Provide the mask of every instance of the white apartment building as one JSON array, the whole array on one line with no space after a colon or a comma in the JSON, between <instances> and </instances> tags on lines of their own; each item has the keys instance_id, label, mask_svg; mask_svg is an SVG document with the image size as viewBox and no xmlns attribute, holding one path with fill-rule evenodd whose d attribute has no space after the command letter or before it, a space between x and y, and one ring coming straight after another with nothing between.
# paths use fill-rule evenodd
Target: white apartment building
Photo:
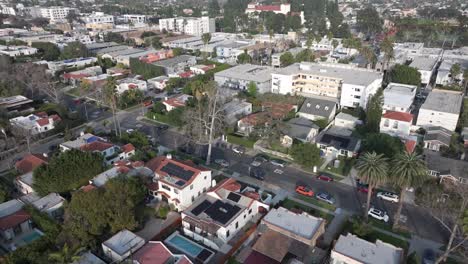
<instances>
[{"instance_id":1,"label":"white apartment building","mask_svg":"<svg viewBox=\"0 0 468 264\"><path fill-rule=\"evenodd\" d=\"M147 92L147 82L143 80L141 80L134 78L123 78L125 79L118 80L117 83L116 90L117 94L122 94L126 91L128 90L137 89L143 92Z\"/></svg>"},{"instance_id":2,"label":"white apartment building","mask_svg":"<svg viewBox=\"0 0 468 264\"><path fill-rule=\"evenodd\" d=\"M463 100L463 96L461 92L455 91L444 90L434 89L429 94L425 102L421 107L418 115L417 124L419 126L425 127L436 126L440 126L451 131L455 131L458 121Z\"/></svg>"},{"instance_id":3,"label":"white apartment building","mask_svg":"<svg viewBox=\"0 0 468 264\"><path fill-rule=\"evenodd\" d=\"M438 69L437 72L436 84L438 85L442 85L443 86L452 84L453 82L459 84L463 82L463 70L456 76L452 76L450 72L451 69L454 64L459 64L462 70L463 69L468 69L468 59L444 59Z\"/></svg>"},{"instance_id":4,"label":"white apartment building","mask_svg":"<svg viewBox=\"0 0 468 264\"><path fill-rule=\"evenodd\" d=\"M32 7L30 8L30 12L33 17L41 17L49 19L51 23L53 23L60 20L64 20L70 12L74 12L77 10L76 9L68 7L60 6L42 7L36 6L37 7Z\"/></svg>"},{"instance_id":5,"label":"white apartment building","mask_svg":"<svg viewBox=\"0 0 468 264\"><path fill-rule=\"evenodd\" d=\"M345 236L341 234L331 252L330 260L329 264L360 264L375 263L398 264L403 263L404 253L403 249L399 248L387 243L378 240L374 243L365 240L360 238L355 235L349 233Z\"/></svg>"},{"instance_id":6,"label":"white apartment building","mask_svg":"<svg viewBox=\"0 0 468 264\"><path fill-rule=\"evenodd\" d=\"M221 86L227 87L233 89L246 90L249 84L252 82L256 84L257 90L260 94L261 93L271 92L271 79L273 68L269 66L262 66L250 64L241 64L223 71L215 73L214 80Z\"/></svg>"},{"instance_id":7,"label":"white apartment building","mask_svg":"<svg viewBox=\"0 0 468 264\"><path fill-rule=\"evenodd\" d=\"M306 96L325 96L339 99L341 107L347 107L352 108L360 106L365 108L370 95L374 95L381 86L383 74L378 72L354 67L332 64L320 64L304 62L293 64L287 67L275 70L272 74L272 78L271 93L288 94Z\"/></svg>"},{"instance_id":8,"label":"white apartment building","mask_svg":"<svg viewBox=\"0 0 468 264\"><path fill-rule=\"evenodd\" d=\"M151 194L160 200L165 201L179 210L183 210L190 206L195 200L209 189L211 188L211 171L196 166L193 162L176 160L170 155L157 157L149 161L146 165L149 169L153 171L155 175L153 181L157 183L157 189Z\"/></svg>"},{"instance_id":9,"label":"white apartment building","mask_svg":"<svg viewBox=\"0 0 468 264\"><path fill-rule=\"evenodd\" d=\"M16 16L16 12L14 8L10 6L8 6L4 4L0 4L0 12L1 14L10 15Z\"/></svg>"},{"instance_id":10,"label":"white apartment building","mask_svg":"<svg viewBox=\"0 0 468 264\"><path fill-rule=\"evenodd\" d=\"M383 93L384 99L383 110L395 111L404 112L410 112L417 90L417 87L413 85L409 85L396 83L390 83L385 89Z\"/></svg>"},{"instance_id":11,"label":"white apartment building","mask_svg":"<svg viewBox=\"0 0 468 264\"><path fill-rule=\"evenodd\" d=\"M113 28L114 24L114 17L111 15L107 15L102 12L95 12L83 18L86 24L86 28L89 29L95 30L102 29L109 29Z\"/></svg>"},{"instance_id":12,"label":"white apartment building","mask_svg":"<svg viewBox=\"0 0 468 264\"><path fill-rule=\"evenodd\" d=\"M405 138L410 135L413 119L413 115L409 113L403 112L390 111L386 111L382 116L380 124L380 132L394 136Z\"/></svg>"},{"instance_id":13,"label":"white apartment building","mask_svg":"<svg viewBox=\"0 0 468 264\"><path fill-rule=\"evenodd\" d=\"M86 58L79 58L60 61L54 61L46 62L50 71L54 73L54 72L67 69L74 68L83 67L92 65L97 62L97 58L95 57L88 57Z\"/></svg>"},{"instance_id":14,"label":"white apartment building","mask_svg":"<svg viewBox=\"0 0 468 264\"><path fill-rule=\"evenodd\" d=\"M204 16L199 18L193 17L181 17L162 19L159 20L159 26L161 31L165 30L167 31L183 33L185 34L199 36L203 35L205 33L211 33L215 32L215 19Z\"/></svg>"},{"instance_id":15,"label":"white apartment building","mask_svg":"<svg viewBox=\"0 0 468 264\"><path fill-rule=\"evenodd\" d=\"M182 212L182 223L184 235L185 235L213 249L226 253L230 248L227 244L247 223L253 219L257 219L260 214L268 212L270 206L259 198L262 196L250 187L245 187L243 190L241 185L231 178L221 183L213 190L205 194L188 208Z\"/></svg>"},{"instance_id":16,"label":"white apartment building","mask_svg":"<svg viewBox=\"0 0 468 264\"><path fill-rule=\"evenodd\" d=\"M38 50L36 48L25 46L8 46L0 45L0 54L3 54L11 57L26 56L36 54Z\"/></svg>"},{"instance_id":17,"label":"white apartment building","mask_svg":"<svg viewBox=\"0 0 468 264\"><path fill-rule=\"evenodd\" d=\"M128 14L126 14L122 16L123 20L128 23L139 24L146 23L147 19L146 15Z\"/></svg>"},{"instance_id":18,"label":"white apartment building","mask_svg":"<svg viewBox=\"0 0 468 264\"><path fill-rule=\"evenodd\" d=\"M420 72L421 76L421 83L423 84L427 84L429 83L431 78L434 73L439 60L438 58L417 56L413 58L409 66L415 68Z\"/></svg>"}]
</instances>

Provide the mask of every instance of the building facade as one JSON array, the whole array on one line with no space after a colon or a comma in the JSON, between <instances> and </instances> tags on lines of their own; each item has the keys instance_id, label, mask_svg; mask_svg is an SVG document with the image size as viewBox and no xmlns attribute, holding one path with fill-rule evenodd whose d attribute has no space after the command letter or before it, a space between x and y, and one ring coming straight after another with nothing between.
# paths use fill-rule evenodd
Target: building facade
<instances>
[{"instance_id":1,"label":"building facade","mask_svg":"<svg viewBox=\"0 0 468 264\"><path fill-rule=\"evenodd\" d=\"M215 19L211 18L204 16L206 17L198 17L200 18L192 17L181 17L161 19L159 21L159 27L161 31L179 32L180 33L197 36L201 36L205 33L211 33L215 32Z\"/></svg>"}]
</instances>

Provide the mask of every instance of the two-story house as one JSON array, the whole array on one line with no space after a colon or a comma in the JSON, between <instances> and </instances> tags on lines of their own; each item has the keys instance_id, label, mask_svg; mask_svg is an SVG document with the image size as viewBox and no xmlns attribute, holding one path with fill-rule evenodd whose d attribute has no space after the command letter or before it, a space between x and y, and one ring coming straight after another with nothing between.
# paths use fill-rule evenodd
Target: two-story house
<instances>
[{"instance_id":1,"label":"two-story house","mask_svg":"<svg viewBox=\"0 0 468 264\"><path fill-rule=\"evenodd\" d=\"M394 136L404 138L410 135L411 128L413 120L413 115L409 113L403 112L390 111L386 111L382 116L380 124L380 132Z\"/></svg>"},{"instance_id":2,"label":"two-story house","mask_svg":"<svg viewBox=\"0 0 468 264\"><path fill-rule=\"evenodd\" d=\"M257 219L260 215L268 212L269 206L266 201L261 199L262 196L253 189L248 187L242 189L242 185L231 178L219 184L211 191L205 194L188 208L182 212L182 218L183 234L213 249L224 251L231 247L226 247L227 243L252 219Z\"/></svg>"},{"instance_id":3,"label":"two-story house","mask_svg":"<svg viewBox=\"0 0 468 264\"><path fill-rule=\"evenodd\" d=\"M197 166L193 162L176 160L170 155L153 158L145 166L154 172L154 176L153 181L157 183L157 188L153 188L153 195L158 199L166 202L179 210L183 210L190 206L195 200L209 189L211 188L212 173L210 170Z\"/></svg>"}]
</instances>

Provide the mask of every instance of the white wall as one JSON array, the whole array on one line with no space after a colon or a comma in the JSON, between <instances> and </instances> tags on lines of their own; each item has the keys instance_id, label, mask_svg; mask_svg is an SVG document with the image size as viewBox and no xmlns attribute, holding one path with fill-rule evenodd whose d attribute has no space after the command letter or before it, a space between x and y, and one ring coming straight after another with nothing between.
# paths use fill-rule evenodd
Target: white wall
<instances>
[{"instance_id":1,"label":"white wall","mask_svg":"<svg viewBox=\"0 0 468 264\"><path fill-rule=\"evenodd\" d=\"M394 136L401 136L399 137L409 136L411 127L411 123L406 122L402 121L394 120L386 118L382 118L380 124L380 131L381 133L385 133Z\"/></svg>"},{"instance_id":2,"label":"white wall","mask_svg":"<svg viewBox=\"0 0 468 264\"><path fill-rule=\"evenodd\" d=\"M440 126L445 128L451 131L455 131L459 116L459 114L455 114L435 111L421 108L418 115L417 124L419 126Z\"/></svg>"},{"instance_id":3,"label":"white wall","mask_svg":"<svg viewBox=\"0 0 468 264\"><path fill-rule=\"evenodd\" d=\"M293 75L272 74L272 93L283 94L292 94L296 91L294 91L294 87L292 86L293 80Z\"/></svg>"}]
</instances>

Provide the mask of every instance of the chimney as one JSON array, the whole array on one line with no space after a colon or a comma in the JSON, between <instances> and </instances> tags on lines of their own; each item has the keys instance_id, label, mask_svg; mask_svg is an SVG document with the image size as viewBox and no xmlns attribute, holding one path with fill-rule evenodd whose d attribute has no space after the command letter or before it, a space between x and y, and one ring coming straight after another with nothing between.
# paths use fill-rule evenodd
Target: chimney
<instances>
[{"instance_id":1,"label":"chimney","mask_svg":"<svg viewBox=\"0 0 468 264\"><path fill-rule=\"evenodd\" d=\"M172 159L172 154L168 153L167 155L166 153L166 158L170 160Z\"/></svg>"}]
</instances>

